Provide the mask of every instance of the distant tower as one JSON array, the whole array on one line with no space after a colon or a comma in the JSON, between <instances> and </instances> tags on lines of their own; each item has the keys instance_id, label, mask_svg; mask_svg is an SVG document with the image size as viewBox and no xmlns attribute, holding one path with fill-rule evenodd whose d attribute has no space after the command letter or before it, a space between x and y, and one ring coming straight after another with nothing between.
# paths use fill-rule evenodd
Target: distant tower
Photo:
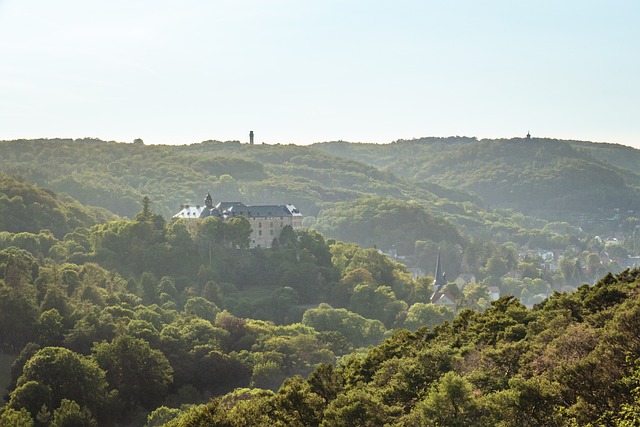
<instances>
[{"instance_id":1,"label":"distant tower","mask_svg":"<svg viewBox=\"0 0 640 427\"><path fill-rule=\"evenodd\" d=\"M531 136L529 132L529 130L526 136L526 139L529 140L531 140Z\"/></svg>"},{"instance_id":2,"label":"distant tower","mask_svg":"<svg viewBox=\"0 0 640 427\"><path fill-rule=\"evenodd\" d=\"M250 138L250 144L253 145L254 143L254 132L252 131L251 130L249 134Z\"/></svg>"}]
</instances>

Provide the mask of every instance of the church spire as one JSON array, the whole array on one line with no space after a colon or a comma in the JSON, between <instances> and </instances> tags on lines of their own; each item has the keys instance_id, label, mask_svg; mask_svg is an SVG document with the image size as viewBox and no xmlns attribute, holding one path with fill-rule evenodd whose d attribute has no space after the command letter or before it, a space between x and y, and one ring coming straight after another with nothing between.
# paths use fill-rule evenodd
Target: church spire
<instances>
[{"instance_id":1,"label":"church spire","mask_svg":"<svg viewBox=\"0 0 640 427\"><path fill-rule=\"evenodd\" d=\"M446 273L442 271L440 250L437 257L435 276L434 278L433 287L435 292L439 292L446 284Z\"/></svg>"}]
</instances>

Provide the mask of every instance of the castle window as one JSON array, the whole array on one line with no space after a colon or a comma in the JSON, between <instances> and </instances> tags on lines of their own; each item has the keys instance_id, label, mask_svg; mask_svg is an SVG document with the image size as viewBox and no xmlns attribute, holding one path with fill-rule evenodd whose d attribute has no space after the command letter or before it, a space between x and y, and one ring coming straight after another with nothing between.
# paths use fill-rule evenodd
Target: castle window
<instances>
[{"instance_id":1,"label":"castle window","mask_svg":"<svg viewBox=\"0 0 640 427\"><path fill-rule=\"evenodd\" d=\"M272 235L274 235L274 231L272 230L270 230L270 235L274 236Z\"/></svg>"},{"instance_id":2,"label":"castle window","mask_svg":"<svg viewBox=\"0 0 640 427\"><path fill-rule=\"evenodd\" d=\"M259 236L262 236L262 230L259 230Z\"/></svg>"}]
</instances>

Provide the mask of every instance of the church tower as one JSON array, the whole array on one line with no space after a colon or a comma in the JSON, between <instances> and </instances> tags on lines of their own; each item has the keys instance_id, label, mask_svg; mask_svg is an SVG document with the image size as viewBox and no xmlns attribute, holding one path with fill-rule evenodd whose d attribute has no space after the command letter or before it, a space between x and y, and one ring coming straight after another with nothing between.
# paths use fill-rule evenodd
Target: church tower
<instances>
[{"instance_id":1,"label":"church tower","mask_svg":"<svg viewBox=\"0 0 640 427\"><path fill-rule=\"evenodd\" d=\"M446 277L446 273L442 271L440 251L438 253L436 265L436 268L433 285L434 291L435 293L440 292L443 287L447 284Z\"/></svg>"}]
</instances>

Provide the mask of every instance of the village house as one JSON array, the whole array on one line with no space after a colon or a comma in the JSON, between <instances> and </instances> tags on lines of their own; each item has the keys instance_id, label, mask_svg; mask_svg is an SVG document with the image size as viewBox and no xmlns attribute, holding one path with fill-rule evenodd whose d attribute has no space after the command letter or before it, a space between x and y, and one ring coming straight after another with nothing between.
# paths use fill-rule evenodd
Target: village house
<instances>
[{"instance_id":1,"label":"village house","mask_svg":"<svg viewBox=\"0 0 640 427\"><path fill-rule=\"evenodd\" d=\"M499 299L500 297L500 288L496 286L489 286L488 288L488 292L490 297L492 301L495 301Z\"/></svg>"}]
</instances>

